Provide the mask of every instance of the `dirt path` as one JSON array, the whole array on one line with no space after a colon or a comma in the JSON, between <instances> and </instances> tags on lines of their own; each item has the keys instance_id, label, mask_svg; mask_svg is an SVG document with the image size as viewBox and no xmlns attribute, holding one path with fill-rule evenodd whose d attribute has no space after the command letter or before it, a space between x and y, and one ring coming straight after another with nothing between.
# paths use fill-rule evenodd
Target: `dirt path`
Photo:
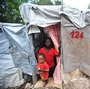
<instances>
[{"instance_id":1,"label":"dirt path","mask_svg":"<svg viewBox=\"0 0 90 89\"><path fill-rule=\"evenodd\" d=\"M47 83L46 87L43 87L44 81L43 83L40 79L35 85L31 85L30 83L24 84L19 87L13 88L6 88L9 89L62 89L62 84L54 84L54 82L53 78L49 78L48 81L48 85Z\"/></svg>"}]
</instances>

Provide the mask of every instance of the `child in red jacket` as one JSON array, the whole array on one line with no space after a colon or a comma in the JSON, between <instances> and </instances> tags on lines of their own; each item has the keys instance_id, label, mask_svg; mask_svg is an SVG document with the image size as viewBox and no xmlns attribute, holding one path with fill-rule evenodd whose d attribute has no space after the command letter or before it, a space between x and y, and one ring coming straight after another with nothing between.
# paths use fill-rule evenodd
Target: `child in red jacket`
<instances>
[{"instance_id":1,"label":"child in red jacket","mask_svg":"<svg viewBox=\"0 0 90 89\"><path fill-rule=\"evenodd\" d=\"M36 68L39 73L42 80L43 81L45 82L43 86L44 88L46 86L48 82L49 70L49 66L46 62L45 59L45 55L43 54L38 54L37 58L38 56L38 66L37 64Z\"/></svg>"}]
</instances>

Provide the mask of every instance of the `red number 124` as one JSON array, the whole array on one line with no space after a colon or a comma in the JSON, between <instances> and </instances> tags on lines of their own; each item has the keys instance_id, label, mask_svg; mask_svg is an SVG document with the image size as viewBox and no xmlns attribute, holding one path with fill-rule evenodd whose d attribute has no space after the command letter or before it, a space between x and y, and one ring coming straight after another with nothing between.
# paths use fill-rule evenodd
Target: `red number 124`
<instances>
[{"instance_id":1,"label":"red number 124","mask_svg":"<svg viewBox=\"0 0 90 89\"><path fill-rule=\"evenodd\" d=\"M71 38L79 38L83 39L84 35L84 33L82 32L76 31L72 31L71 33L70 31Z\"/></svg>"}]
</instances>

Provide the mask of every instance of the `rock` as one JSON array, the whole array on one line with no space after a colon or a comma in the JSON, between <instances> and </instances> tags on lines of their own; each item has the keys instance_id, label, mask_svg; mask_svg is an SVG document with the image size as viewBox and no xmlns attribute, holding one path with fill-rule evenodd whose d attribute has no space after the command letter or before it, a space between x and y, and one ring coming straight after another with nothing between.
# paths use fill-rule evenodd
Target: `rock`
<instances>
[{"instance_id":1,"label":"rock","mask_svg":"<svg viewBox=\"0 0 90 89\"><path fill-rule=\"evenodd\" d=\"M31 89L35 86L30 84L32 83L28 83L26 84L24 89Z\"/></svg>"},{"instance_id":2,"label":"rock","mask_svg":"<svg viewBox=\"0 0 90 89\"><path fill-rule=\"evenodd\" d=\"M43 88L43 87L44 82L41 80L40 80L35 84L34 88L36 89L62 89L62 84L55 84L53 78L49 78L48 81L48 83L45 88ZM41 87L42 87L42 88L41 88Z\"/></svg>"},{"instance_id":3,"label":"rock","mask_svg":"<svg viewBox=\"0 0 90 89\"><path fill-rule=\"evenodd\" d=\"M74 79L69 82L65 85L64 89L90 89L90 80L87 78L81 78L77 79L78 78Z\"/></svg>"}]
</instances>

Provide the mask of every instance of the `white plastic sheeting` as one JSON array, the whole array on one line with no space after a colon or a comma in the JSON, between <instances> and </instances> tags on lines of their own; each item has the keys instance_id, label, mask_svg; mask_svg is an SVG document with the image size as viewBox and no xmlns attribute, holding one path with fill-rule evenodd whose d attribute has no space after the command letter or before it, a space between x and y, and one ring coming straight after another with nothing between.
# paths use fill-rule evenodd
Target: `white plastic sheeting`
<instances>
[{"instance_id":1,"label":"white plastic sheeting","mask_svg":"<svg viewBox=\"0 0 90 89\"><path fill-rule=\"evenodd\" d=\"M25 82L24 81L22 78L22 71L27 74L31 74L29 75L35 74L36 71L35 70L36 68L35 67L37 63L36 64L35 54L34 56L34 51L32 43L32 40L28 38L28 34L27 34L25 26L21 24L14 24L4 23L0 23L0 29L1 27L0 32L0 89L2 89L6 88L10 86L11 87L15 87L20 85ZM12 47L12 50L8 48Z\"/></svg>"},{"instance_id":2,"label":"white plastic sheeting","mask_svg":"<svg viewBox=\"0 0 90 89\"><path fill-rule=\"evenodd\" d=\"M23 51L21 50L25 51L26 54L30 56L31 56L30 49L31 48L29 44L29 41L28 36L26 31L25 26L20 24L21 25L9 26L11 25L3 26L3 29L4 33L11 44L13 46L14 45L20 50L18 51Z\"/></svg>"},{"instance_id":3,"label":"white plastic sheeting","mask_svg":"<svg viewBox=\"0 0 90 89\"><path fill-rule=\"evenodd\" d=\"M46 27L57 23L61 21L61 14L66 15L66 19L67 17L69 21L70 20L77 28L82 28L88 25L90 21L88 18L89 16L90 18L90 12L89 10L85 11L81 11L75 8L67 7L63 7L63 11L61 11L61 6L53 6L37 5L33 5L29 3L25 3L21 5L20 5L19 9L20 9L21 16L24 21L27 25L28 22L29 25L33 25L42 27Z\"/></svg>"},{"instance_id":4,"label":"white plastic sheeting","mask_svg":"<svg viewBox=\"0 0 90 89\"><path fill-rule=\"evenodd\" d=\"M24 81L22 78L22 74L21 76L22 73L20 69L16 68L15 68L12 57L9 53L9 42L6 37L4 33L3 34L2 30L0 30L0 89L4 89L10 86L11 87L15 87L20 85L25 82Z\"/></svg>"},{"instance_id":5,"label":"white plastic sheeting","mask_svg":"<svg viewBox=\"0 0 90 89\"><path fill-rule=\"evenodd\" d=\"M85 27L87 24L85 22L85 12L83 11L81 11L77 9L69 7L64 7L63 10L63 12L59 12L59 14L62 14L67 16L67 17L76 27L81 28Z\"/></svg>"},{"instance_id":6,"label":"white plastic sheeting","mask_svg":"<svg viewBox=\"0 0 90 89\"><path fill-rule=\"evenodd\" d=\"M40 33L40 29L36 26L30 26L28 34Z\"/></svg>"},{"instance_id":7,"label":"white plastic sheeting","mask_svg":"<svg viewBox=\"0 0 90 89\"><path fill-rule=\"evenodd\" d=\"M15 25L11 26L13 25L3 26L4 35L5 34L10 43L10 44L14 49L13 48L11 53L15 63L15 66L20 68L20 70L21 68L23 72L29 74L30 75L35 74L35 70L36 68L35 67L37 63L36 62L34 51L34 49L32 39L29 38L25 27L25 26L21 24L19 25ZM19 64L19 66L16 65Z\"/></svg>"},{"instance_id":8,"label":"white plastic sheeting","mask_svg":"<svg viewBox=\"0 0 90 89\"><path fill-rule=\"evenodd\" d=\"M8 54L9 52L9 43L2 31L1 29L0 32L0 54Z\"/></svg>"},{"instance_id":9,"label":"white plastic sheeting","mask_svg":"<svg viewBox=\"0 0 90 89\"><path fill-rule=\"evenodd\" d=\"M32 5L29 3L25 3L23 4L19 7L21 15L21 16L26 24L29 23L29 25L34 25L42 27L45 27L50 25L55 24L58 22L60 22L60 17L59 12L61 8L61 6L44 6Z\"/></svg>"},{"instance_id":10,"label":"white plastic sheeting","mask_svg":"<svg viewBox=\"0 0 90 89\"><path fill-rule=\"evenodd\" d=\"M11 55L7 55L3 54L2 56L0 53L0 89L3 89L9 87L14 87L19 86L24 83L24 79L22 79L22 73L20 69L16 68L15 68Z\"/></svg>"}]
</instances>

